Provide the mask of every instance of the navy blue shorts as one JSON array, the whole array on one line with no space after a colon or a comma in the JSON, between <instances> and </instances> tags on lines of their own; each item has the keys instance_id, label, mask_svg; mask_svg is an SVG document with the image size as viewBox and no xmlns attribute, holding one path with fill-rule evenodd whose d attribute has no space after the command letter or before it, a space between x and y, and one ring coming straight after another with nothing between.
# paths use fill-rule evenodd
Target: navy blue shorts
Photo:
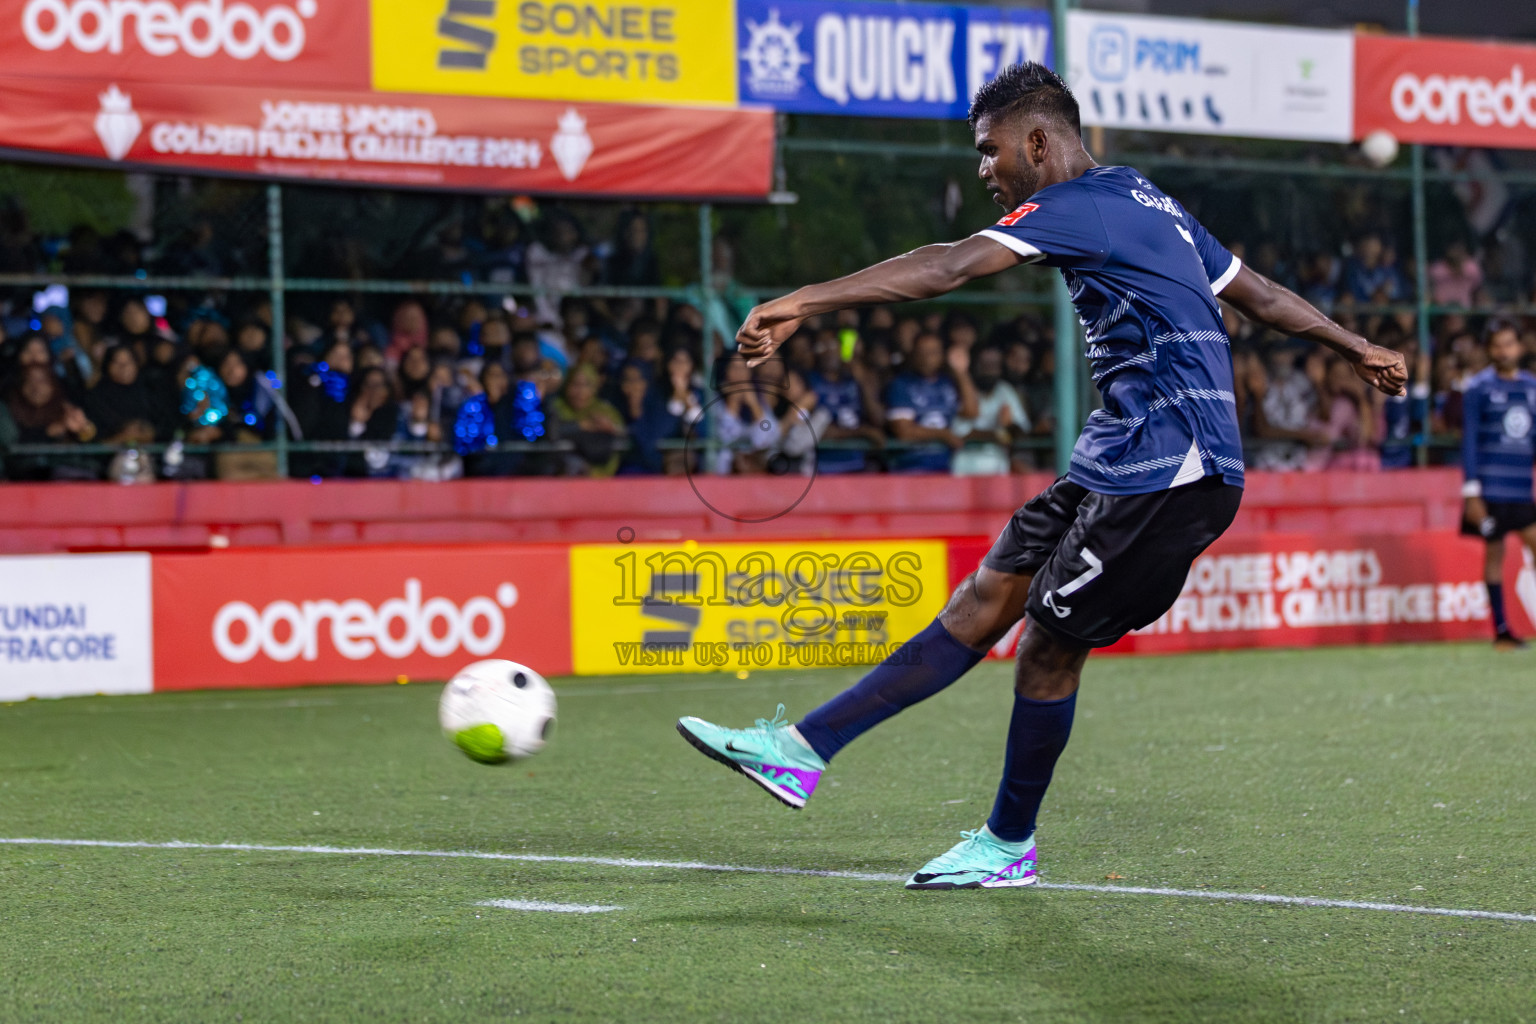
<instances>
[{"instance_id":1,"label":"navy blue shorts","mask_svg":"<svg viewBox=\"0 0 1536 1024\"><path fill-rule=\"evenodd\" d=\"M1536 503L1529 502L1501 503L1486 503L1487 515L1481 522L1475 523L1467 519L1463 520L1460 531L1462 535L1482 538L1486 540L1502 539L1508 533L1521 531L1536 523Z\"/></svg>"},{"instance_id":2,"label":"navy blue shorts","mask_svg":"<svg viewBox=\"0 0 1536 1024\"><path fill-rule=\"evenodd\" d=\"M1014 514L981 564L995 571L1033 576L1026 607L1027 615L1063 642L1077 647L1103 647L1115 643L1129 631L1149 625L1168 610L1181 592L1193 560L1230 526L1238 510L1243 490L1213 475L1191 484L1148 494L1108 495L1090 491L1063 476Z\"/></svg>"}]
</instances>

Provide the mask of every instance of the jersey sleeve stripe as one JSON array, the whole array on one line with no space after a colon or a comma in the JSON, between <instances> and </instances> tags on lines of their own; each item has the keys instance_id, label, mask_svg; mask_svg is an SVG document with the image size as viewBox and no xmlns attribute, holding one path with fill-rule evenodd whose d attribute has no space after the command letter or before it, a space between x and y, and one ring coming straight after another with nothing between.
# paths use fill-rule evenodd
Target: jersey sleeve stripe
<instances>
[{"instance_id":1,"label":"jersey sleeve stripe","mask_svg":"<svg viewBox=\"0 0 1536 1024\"><path fill-rule=\"evenodd\" d=\"M1212 294L1218 295L1228 286L1238 273L1242 266L1241 260L1234 255L1231 263L1225 272L1215 281L1211 283Z\"/></svg>"},{"instance_id":2,"label":"jersey sleeve stripe","mask_svg":"<svg viewBox=\"0 0 1536 1024\"><path fill-rule=\"evenodd\" d=\"M1044 252L1022 240L1002 232L988 229L977 233L1003 245L1023 257L1029 262L1033 262L1043 258Z\"/></svg>"}]
</instances>

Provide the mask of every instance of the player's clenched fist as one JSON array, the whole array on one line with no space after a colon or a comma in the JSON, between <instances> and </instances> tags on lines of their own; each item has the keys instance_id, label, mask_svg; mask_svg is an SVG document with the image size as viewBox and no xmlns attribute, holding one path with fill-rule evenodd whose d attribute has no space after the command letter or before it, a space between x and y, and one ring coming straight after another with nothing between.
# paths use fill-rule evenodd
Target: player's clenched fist
<instances>
[{"instance_id":1,"label":"player's clenched fist","mask_svg":"<svg viewBox=\"0 0 1536 1024\"><path fill-rule=\"evenodd\" d=\"M1355 371L1362 380L1386 394L1396 396L1405 394L1408 377L1405 358L1400 352L1379 346L1369 345L1362 355L1360 361L1354 364Z\"/></svg>"},{"instance_id":2,"label":"player's clenched fist","mask_svg":"<svg viewBox=\"0 0 1536 1024\"><path fill-rule=\"evenodd\" d=\"M737 346L748 361L748 365L755 367L768 359L786 339L792 336L803 318L785 297L754 307L737 334Z\"/></svg>"}]
</instances>

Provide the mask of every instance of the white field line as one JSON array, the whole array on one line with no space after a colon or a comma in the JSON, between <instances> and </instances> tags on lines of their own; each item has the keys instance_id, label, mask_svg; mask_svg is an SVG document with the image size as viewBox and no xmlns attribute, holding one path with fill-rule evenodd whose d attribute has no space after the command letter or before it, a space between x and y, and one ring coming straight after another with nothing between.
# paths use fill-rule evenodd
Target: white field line
<instances>
[{"instance_id":1,"label":"white field line","mask_svg":"<svg viewBox=\"0 0 1536 1024\"><path fill-rule=\"evenodd\" d=\"M278 699L250 698L246 699L216 698L211 696L205 700L188 699L171 702L115 699L98 703L77 703L70 699L36 705L24 701L0 702L0 706L21 708L27 706L45 707L53 714L107 715L125 713L169 714L174 713L279 710L342 706L343 700L335 697L297 697ZM748 689L760 681L728 679L693 683L594 685L574 684L556 690L557 699L720 691ZM394 699L384 684L356 686L356 693L347 694L347 707L361 707ZM795 686L822 684L824 679L798 677L774 680L775 685ZM419 687L439 685L424 682L412 684ZM145 694L132 697L160 696Z\"/></svg>"},{"instance_id":2,"label":"white field line","mask_svg":"<svg viewBox=\"0 0 1536 1024\"><path fill-rule=\"evenodd\" d=\"M832 878L877 882L904 882L904 875L783 867L768 867L716 864L705 862L503 853L479 851L453 851L358 847L221 843L123 841L16 837L0 837L0 845L166 850L189 850L442 858L516 862L576 864L629 868L651 868ZM1428 907L1376 902L1343 900L1261 893L1248 893L1214 890L1040 882L1033 888L1121 895L1149 895L1309 907L1407 913L1464 918L1536 923L1536 915L1484 910Z\"/></svg>"},{"instance_id":3,"label":"white field line","mask_svg":"<svg viewBox=\"0 0 1536 1024\"><path fill-rule=\"evenodd\" d=\"M540 863L556 863L635 868L651 868L822 877L884 882L905 880L905 876L785 867L762 867L656 860L465 851L420 850L385 848L248 844L225 843L215 844L176 841L152 842L32 838L0 838L0 845L87 847L131 849L233 851L370 856L421 857Z\"/></svg>"},{"instance_id":4,"label":"white field line","mask_svg":"<svg viewBox=\"0 0 1536 1024\"><path fill-rule=\"evenodd\" d=\"M477 902L476 906L513 910L543 912L588 914L609 912L623 910L621 906L607 905L567 904L539 901L497 899Z\"/></svg>"}]
</instances>

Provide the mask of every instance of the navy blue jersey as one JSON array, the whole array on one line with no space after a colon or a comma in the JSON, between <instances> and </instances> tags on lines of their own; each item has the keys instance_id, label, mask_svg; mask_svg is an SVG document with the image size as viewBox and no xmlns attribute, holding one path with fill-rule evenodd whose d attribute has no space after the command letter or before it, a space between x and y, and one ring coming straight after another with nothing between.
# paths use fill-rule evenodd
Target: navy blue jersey
<instances>
[{"instance_id":1,"label":"navy blue jersey","mask_svg":"<svg viewBox=\"0 0 1536 1024\"><path fill-rule=\"evenodd\" d=\"M1533 461L1536 453L1536 376L1521 370L1514 379L1505 380L1491 366L1468 379L1464 392L1463 465L1466 481L1465 495L1481 497L1489 503L1530 503L1533 499Z\"/></svg>"},{"instance_id":2,"label":"navy blue jersey","mask_svg":"<svg viewBox=\"0 0 1536 1024\"><path fill-rule=\"evenodd\" d=\"M885 397L888 420L910 420L925 428L942 429L950 427L959 413L959 396L957 388L947 376L926 378L907 372L897 377L888 385ZM892 461L892 467L899 470L925 470L944 472L949 470L951 450L945 443L935 441L923 444L914 450L897 454Z\"/></svg>"},{"instance_id":3,"label":"navy blue jersey","mask_svg":"<svg viewBox=\"0 0 1536 1024\"><path fill-rule=\"evenodd\" d=\"M1408 395L1385 397L1383 409L1385 432L1381 449L1382 468L1386 469L1409 468L1414 464L1414 449L1427 421L1430 392L1427 382L1420 381L1412 384Z\"/></svg>"},{"instance_id":4,"label":"navy blue jersey","mask_svg":"<svg viewBox=\"0 0 1536 1024\"><path fill-rule=\"evenodd\" d=\"M817 396L818 405L832 414L831 424L846 429L857 429L863 421L863 399L857 382L846 376L834 382L819 374L807 374L808 383Z\"/></svg>"},{"instance_id":5,"label":"navy blue jersey","mask_svg":"<svg viewBox=\"0 0 1536 1024\"><path fill-rule=\"evenodd\" d=\"M863 421L863 397L857 382L847 376L833 382L817 373L807 374L807 382L817 397L818 406L830 413L830 425L850 430L858 428ZM861 471L865 466L865 455L860 451L844 449L828 449L818 452L817 464L818 471L832 473Z\"/></svg>"},{"instance_id":6,"label":"navy blue jersey","mask_svg":"<svg viewBox=\"0 0 1536 1024\"><path fill-rule=\"evenodd\" d=\"M1085 331L1089 364L1105 408L1091 413L1075 447L1068 478L1092 491L1113 494L1150 493L1215 475L1236 486L1243 484L1242 450L1235 403L1229 341L1216 297L1238 273L1242 264L1179 205L1130 167L1100 167L1042 190L982 234L1032 261L1060 268Z\"/></svg>"}]
</instances>

